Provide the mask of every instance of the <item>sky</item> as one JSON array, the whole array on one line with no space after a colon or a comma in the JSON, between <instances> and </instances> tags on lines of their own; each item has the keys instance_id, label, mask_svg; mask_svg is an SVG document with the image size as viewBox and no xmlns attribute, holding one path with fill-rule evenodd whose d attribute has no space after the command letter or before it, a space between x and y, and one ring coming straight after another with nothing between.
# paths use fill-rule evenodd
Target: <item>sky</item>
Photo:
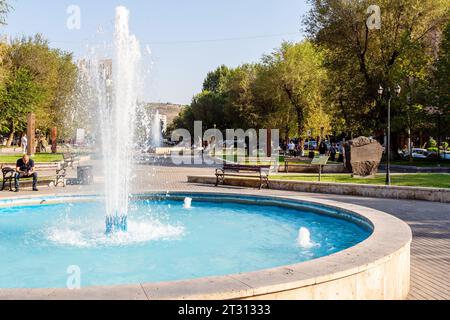
<instances>
[{"instance_id":1,"label":"sky","mask_svg":"<svg viewBox=\"0 0 450 320\"><path fill-rule=\"evenodd\" d=\"M74 53L76 60L85 57L89 48L105 41L112 42L112 33L116 6L122 5L130 9L130 30L139 40L144 55L146 74L144 99L149 102L167 102L183 104L189 104L193 96L201 91L203 81L208 72L223 64L233 68L244 63L257 62L263 54L271 52L280 45L282 41L299 41L303 38L301 30L301 19L308 9L306 0L140 0L57 0L9 0L14 9L8 16L8 25L0 28L0 33L12 37L42 33L50 42L50 46ZM66 10L72 5L80 7L81 24L79 29L69 29L66 22L70 17Z\"/></svg>"}]
</instances>

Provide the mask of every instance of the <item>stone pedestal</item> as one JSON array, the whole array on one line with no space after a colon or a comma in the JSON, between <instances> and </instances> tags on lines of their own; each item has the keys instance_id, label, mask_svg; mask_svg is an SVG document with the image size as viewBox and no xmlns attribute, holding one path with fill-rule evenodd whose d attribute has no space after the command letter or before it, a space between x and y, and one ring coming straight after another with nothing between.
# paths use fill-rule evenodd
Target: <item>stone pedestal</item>
<instances>
[{"instance_id":1,"label":"stone pedestal","mask_svg":"<svg viewBox=\"0 0 450 320\"><path fill-rule=\"evenodd\" d=\"M381 162L383 151L381 144L375 140L364 137L360 137L345 143L345 164L348 170L353 173L354 176L367 177L375 176L378 171L379 166Z\"/></svg>"}]
</instances>

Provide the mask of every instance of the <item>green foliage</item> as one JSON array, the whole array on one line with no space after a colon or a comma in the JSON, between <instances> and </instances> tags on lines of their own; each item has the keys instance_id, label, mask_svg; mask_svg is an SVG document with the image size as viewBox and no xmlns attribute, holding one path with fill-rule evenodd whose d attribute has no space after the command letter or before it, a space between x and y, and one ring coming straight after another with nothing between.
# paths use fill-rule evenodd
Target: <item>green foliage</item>
<instances>
[{"instance_id":1,"label":"green foliage","mask_svg":"<svg viewBox=\"0 0 450 320\"><path fill-rule=\"evenodd\" d=\"M214 126L222 130L229 128L255 129L266 128L279 128L283 137L296 136L305 137L307 129L321 129L330 130L330 118L327 113L323 91L326 80L326 72L322 65L323 59L323 54L316 46L307 41L298 44L283 43L281 48L268 55L264 56L260 64L245 64L233 69L222 66L207 75L203 92L195 96L190 106L186 107L174 123L173 128L183 128L193 131L193 121L203 121L204 128L210 128Z\"/></svg>"},{"instance_id":2,"label":"green foliage","mask_svg":"<svg viewBox=\"0 0 450 320\"><path fill-rule=\"evenodd\" d=\"M438 144L436 140L434 140L431 136L430 138L427 145L428 145L428 148L436 148L437 151L437 148Z\"/></svg>"},{"instance_id":3,"label":"green foliage","mask_svg":"<svg viewBox=\"0 0 450 320\"><path fill-rule=\"evenodd\" d=\"M11 5L5 0L0 0L0 25L5 25L6 23L6 18L8 14L12 9Z\"/></svg>"},{"instance_id":4,"label":"green foliage","mask_svg":"<svg viewBox=\"0 0 450 320\"><path fill-rule=\"evenodd\" d=\"M203 91L207 91L215 93L220 93L224 91L224 84L226 80L226 79L230 72L229 68L223 65L212 72L209 72L205 80L204 81L203 87Z\"/></svg>"},{"instance_id":5,"label":"green foliage","mask_svg":"<svg viewBox=\"0 0 450 320\"><path fill-rule=\"evenodd\" d=\"M3 133L13 134L25 130L26 126L26 115L31 112L36 112L37 128L47 134L51 127L57 126L64 133L66 123L65 120L70 113L68 109L71 103L76 84L78 71L72 60L72 56L59 50L49 48L48 43L39 33L35 37L15 39L9 45L3 44L0 51L0 110L1 108L0 119L1 129Z\"/></svg>"},{"instance_id":6,"label":"green foliage","mask_svg":"<svg viewBox=\"0 0 450 320\"><path fill-rule=\"evenodd\" d=\"M325 111L325 99L324 92L327 81L327 73L323 66L323 51L307 40L300 43L294 44L286 42L282 44L281 48L270 55L264 57L263 62L268 68L273 70L271 84L268 89L271 95L277 99L276 104L288 104L295 115L294 120L297 127L296 137L306 137L306 132L311 129L320 132L320 128L329 129L329 119Z\"/></svg>"},{"instance_id":7,"label":"green foliage","mask_svg":"<svg viewBox=\"0 0 450 320\"><path fill-rule=\"evenodd\" d=\"M432 73L429 75L428 80L429 86L423 90L422 89L423 94L440 115L441 128L450 128L450 87L449 83L450 75L450 22L448 22L442 34L442 40L436 60L433 65Z\"/></svg>"},{"instance_id":8,"label":"green foliage","mask_svg":"<svg viewBox=\"0 0 450 320\"><path fill-rule=\"evenodd\" d=\"M17 130L24 130L27 114L35 111L37 107L43 98L43 92L33 80L33 78L28 70L21 67L13 72L2 93L0 101L0 113L2 116L0 122L2 131L14 132Z\"/></svg>"},{"instance_id":9,"label":"green foliage","mask_svg":"<svg viewBox=\"0 0 450 320\"><path fill-rule=\"evenodd\" d=\"M377 130L384 129L384 120L387 106L377 99L377 90L380 83L386 88L391 87L398 83L405 87L408 79L415 79L417 83L425 79L432 59L430 55L433 45L431 39L447 19L447 1L439 0L383 0L375 3L381 7L382 21L381 30L369 30L366 24L367 8L374 3L370 1L310 0L311 10L304 22L309 35L317 44L326 48L326 64L330 74L330 96L338 112L337 115L345 121L346 131L358 134L369 134ZM406 95L403 95L397 103L393 104L393 117L398 116L400 122L413 115L398 110L402 104L406 104ZM412 98L411 104L421 104L420 95L416 94ZM417 88L423 84L416 83Z\"/></svg>"},{"instance_id":10,"label":"green foliage","mask_svg":"<svg viewBox=\"0 0 450 320\"><path fill-rule=\"evenodd\" d=\"M441 144L441 148L444 150L448 150L449 148L449 143L448 142L444 142Z\"/></svg>"}]
</instances>

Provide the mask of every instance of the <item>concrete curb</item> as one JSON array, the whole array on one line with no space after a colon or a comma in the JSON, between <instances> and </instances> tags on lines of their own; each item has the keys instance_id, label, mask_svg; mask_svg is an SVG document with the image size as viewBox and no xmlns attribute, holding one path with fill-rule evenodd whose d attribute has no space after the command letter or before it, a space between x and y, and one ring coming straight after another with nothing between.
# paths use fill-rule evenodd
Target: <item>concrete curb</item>
<instances>
[{"instance_id":1,"label":"concrete curb","mask_svg":"<svg viewBox=\"0 0 450 320\"><path fill-rule=\"evenodd\" d=\"M385 198L409 200L417 200L446 203L450 203L450 189L409 187L397 186L390 186L355 184L332 183L318 182L292 181L282 180L269 180L270 189L278 190L295 191L312 193L333 194L355 196L378 198ZM224 182L228 185L255 188L259 187L258 180L245 178L226 178ZM188 176L188 183L211 184L216 184L216 177L212 176Z\"/></svg>"}]
</instances>

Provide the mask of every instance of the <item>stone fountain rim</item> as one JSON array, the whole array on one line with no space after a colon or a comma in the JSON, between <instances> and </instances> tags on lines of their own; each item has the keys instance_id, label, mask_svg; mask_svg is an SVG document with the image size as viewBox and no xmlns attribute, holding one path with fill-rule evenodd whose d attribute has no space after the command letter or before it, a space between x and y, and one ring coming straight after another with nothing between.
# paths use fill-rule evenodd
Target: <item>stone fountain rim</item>
<instances>
[{"instance_id":1,"label":"stone fountain rim","mask_svg":"<svg viewBox=\"0 0 450 320\"><path fill-rule=\"evenodd\" d=\"M334 209L366 219L373 227L373 232L366 240L352 247L328 256L296 264L258 271L222 276L217 276L195 279L156 283L141 283L137 284L91 287L87 287L80 290L58 289L0 289L0 299L72 299L76 300L91 299L115 299L126 300L130 299L179 300L230 299L249 298L292 291L301 288L309 287L313 288L321 284L352 278L379 266L388 263L392 258L409 249L412 239L412 233L410 227L403 221L391 215L371 208L324 199L315 199L302 195L291 194L285 195L259 195L253 193L243 195L250 198L296 201L300 204L312 204ZM99 196L93 193L79 193L70 195L20 196L0 200L0 207L34 203L48 199L43 203L51 203L62 198L66 201ZM233 190L229 192L200 192L172 191L166 194L172 196L183 196L187 195L198 196L204 195L213 196L232 196L243 197L242 193ZM161 192L141 192L135 196L152 196L165 194Z\"/></svg>"}]
</instances>

